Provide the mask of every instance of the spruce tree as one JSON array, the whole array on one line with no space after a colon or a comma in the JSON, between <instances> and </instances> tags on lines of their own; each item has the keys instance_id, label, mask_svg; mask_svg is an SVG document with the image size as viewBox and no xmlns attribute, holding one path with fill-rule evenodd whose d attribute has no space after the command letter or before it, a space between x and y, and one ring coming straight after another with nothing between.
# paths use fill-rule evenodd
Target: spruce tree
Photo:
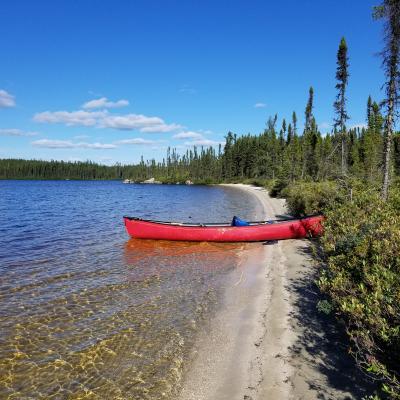
<instances>
[{"instance_id":1,"label":"spruce tree","mask_svg":"<svg viewBox=\"0 0 400 400\"><path fill-rule=\"evenodd\" d=\"M292 123L293 131L293 135L297 135L297 116L295 111L293 111L292 116Z\"/></svg>"},{"instance_id":2,"label":"spruce tree","mask_svg":"<svg viewBox=\"0 0 400 400\"><path fill-rule=\"evenodd\" d=\"M306 106L305 113L305 131L309 131L311 130L311 126L313 114L313 108L314 92L313 87L310 87L309 92L309 98Z\"/></svg>"},{"instance_id":3,"label":"spruce tree","mask_svg":"<svg viewBox=\"0 0 400 400\"><path fill-rule=\"evenodd\" d=\"M367 102L367 122L369 127L371 122L371 120L370 122L371 116L372 100L371 96L369 95Z\"/></svg>"},{"instance_id":4,"label":"spruce tree","mask_svg":"<svg viewBox=\"0 0 400 400\"><path fill-rule=\"evenodd\" d=\"M303 150L303 160L302 167L301 178L304 178L306 173L310 170L309 163L312 162L312 157L311 140L313 120L314 120L313 113L313 108L314 94L313 87L310 87L309 92L309 97L306 105L305 114L305 124L304 133L302 138Z\"/></svg>"},{"instance_id":5,"label":"spruce tree","mask_svg":"<svg viewBox=\"0 0 400 400\"><path fill-rule=\"evenodd\" d=\"M345 94L349 76L348 69L347 45L344 37L342 37L337 54L337 65L336 78L338 82L335 87L339 90L334 105L336 116L334 120L334 127L338 128L341 138L341 170L343 176L346 172L347 168L346 153L346 122L349 118L346 109L346 99Z\"/></svg>"},{"instance_id":6,"label":"spruce tree","mask_svg":"<svg viewBox=\"0 0 400 400\"><path fill-rule=\"evenodd\" d=\"M282 122L282 130L285 137L285 135L287 127L285 117Z\"/></svg>"},{"instance_id":7,"label":"spruce tree","mask_svg":"<svg viewBox=\"0 0 400 400\"><path fill-rule=\"evenodd\" d=\"M290 145L291 142L293 137L293 133L292 124L290 123L289 122L288 129L286 144L289 145Z\"/></svg>"},{"instance_id":8,"label":"spruce tree","mask_svg":"<svg viewBox=\"0 0 400 400\"><path fill-rule=\"evenodd\" d=\"M384 70L387 79L386 84L386 98L384 102L387 112L385 120L385 127L383 167L383 178L381 190L381 197L387 201L390 182L390 164L391 148L394 129L396 108L397 108L399 97L398 93L399 87L399 71L400 49L400 0L384 0L382 4L375 8L374 18L384 18L385 28L385 47L382 53Z\"/></svg>"}]
</instances>

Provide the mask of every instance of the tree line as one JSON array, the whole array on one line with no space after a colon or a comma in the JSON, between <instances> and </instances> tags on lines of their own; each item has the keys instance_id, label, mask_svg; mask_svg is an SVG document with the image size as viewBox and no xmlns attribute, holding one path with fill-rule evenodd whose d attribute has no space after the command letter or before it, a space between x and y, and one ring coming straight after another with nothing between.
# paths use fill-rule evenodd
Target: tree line
<instances>
[{"instance_id":1,"label":"tree line","mask_svg":"<svg viewBox=\"0 0 400 400\"><path fill-rule=\"evenodd\" d=\"M366 106L366 126L356 127L343 131L343 122L338 118L338 126L330 133L322 135L314 116L314 91L311 86L305 109L305 127L299 134L296 111L289 120L283 119L281 126L277 127L278 115L268 118L265 130L260 134L239 136L231 132L226 135L224 146L203 148L193 147L180 156L176 149L168 148L166 156L162 161L140 159L140 163L129 165L116 164L112 166L101 165L93 162L76 162L6 159L0 159L0 179L129 179L140 181L153 177L164 182L178 182L190 179L199 183L212 183L250 179L270 180L277 179L291 182L299 180L321 180L338 178L344 174L362 179L375 184L383 180L383 169L385 134L385 120L378 103L369 97ZM394 175L400 176L400 133L394 133L392 138L393 146L393 158L392 167Z\"/></svg>"}]
</instances>

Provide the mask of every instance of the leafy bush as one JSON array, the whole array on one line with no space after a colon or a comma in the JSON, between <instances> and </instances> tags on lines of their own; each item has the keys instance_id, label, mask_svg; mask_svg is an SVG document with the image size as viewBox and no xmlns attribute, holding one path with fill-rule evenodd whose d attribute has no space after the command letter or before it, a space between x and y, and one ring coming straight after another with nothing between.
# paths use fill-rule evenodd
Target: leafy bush
<instances>
[{"instance_id":1,"label":"leafy bush","mask_svg":"<svg viewBox=\"0 0 400 400\"><path fill-rule=\"evenodd\" d=\"M289 181L288 181L284 179L278 179L274 181L273 180L270 190L269 194L273 197L282 197L282 193L285 188L289 185Z\"/></svg>"},{"instance_id":2,"label":"leafy bush","mask_svg":"<svg viewBox=\"0 0 400 400\"><path fill-rule=\"evenodd\" d=\"M343 202L345 198L345 194L339 187L337 183L328 181L322 182L297 182L290 184L281 191L281 196L286 198L287 205L290 213L296 216L300 216L324 212L330 206L335 203L339 203Z\"/></svg>"},{"instance_id":3,"label":"leafy bush","mask_svg":"<svg viewBox=\"0 0 400 400\"><path fill-rule=\"evenodd\" d=\"M272 184L270 179L260 178L251 178L240 181L245 184L248 184L260 187L263 187L270 188Z\"/></svg>"},{"instance_id":4,"label":"leafy bush","mask_svg":"<svg viewBox=\"0 0 400 400\"><path fill-rule=\"evenodd\" d=\"M345 321L352 344L352 351L359 365L371 374L383 380L383 389L391 398L400 399L400 225L400 191L394 189L389 202L384 203L377 192L363 189L364 191L357 190L351 202L334 202L324 209L327 218L325 224L325 233L322 239L322 244L326 258L325 267L319 279L319 285L322 291L328 295L336 311ZM316 200L311 200L306 196L307 202L301 206L308 211L315 206L321 204L320 194L316 194Z\"/></svg>"},{"instance_id":5,"label":"leafy bush","mask_svg":"<svg viewBox=\"0 0 400 400\"><path fill-rule=\"evenodd\" d=\"M321 242L325 260L323 269L318 282L320 289L329 298L318 303L318 310L325 313L335 312L345 322L352 345L351 350L360 367L372 376L383 381L383 389L392 399L400 399L400 183L395 183L391 188L389 202L383 202L376 187L365 185L362 181L339 180L335 182L300 182L292 183L281 189L275 185L281 196L286 198L290 213L294 215L303 215L323 212L326 217L324 228L325 232Z\"/></svg>"}]
</instances>

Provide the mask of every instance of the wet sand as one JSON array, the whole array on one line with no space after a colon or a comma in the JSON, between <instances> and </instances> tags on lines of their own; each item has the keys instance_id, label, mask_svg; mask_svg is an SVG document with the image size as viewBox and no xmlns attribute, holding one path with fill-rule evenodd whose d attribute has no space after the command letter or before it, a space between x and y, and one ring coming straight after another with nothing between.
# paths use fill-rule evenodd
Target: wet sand
<instances>
[{"instance_id":1,"label":"wet sand","mask_svg":"<svg viewBox=\"0 0 400 400\"><path fill-rule=\"evenodd\" d=\"M180 400L206 400L325 399L357 399L372 391L370 385L357 370L347 351L347 343L342 329L333 318L319 313L315 307L320 297L314 282L318 266L312 259L312 244L307 240L287 240L266 244L259 243L249 245L243 252L240 266L229 276L220 309L200 334L193 350L193 361L184 378L180 396ZM265 190L245 185L230 185L241 190L245 190L259 199L259 209L255 210L255 217L268 219L286 213L284 200L270 198Z\"/></svg>"}]
</instances>

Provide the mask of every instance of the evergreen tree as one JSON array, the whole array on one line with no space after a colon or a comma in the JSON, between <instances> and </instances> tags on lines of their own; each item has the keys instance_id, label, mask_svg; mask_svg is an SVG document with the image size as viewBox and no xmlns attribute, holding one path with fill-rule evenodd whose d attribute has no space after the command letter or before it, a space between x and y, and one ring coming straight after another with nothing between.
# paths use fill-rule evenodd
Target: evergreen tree
<instances>
[{"instance_id":1,"label":"evergreen tree","mask_svg":"<svg viewBox=\"0 0 400 400\"><path fill-rule=\"evenodd\" d=\"M305 131L310 131L311 129L311 124L313 116L313 108L314 92L313 87L310 87L309 92L309 96L305 111Z\"/></svg>"},{"instance_id":2,"label":"evergreen tree","mask_svg":"<svg viewBox=\"0 0 400 400\"><path fill-rule=\"evenodd\" d=\"M286 144L289 145L290 145L291 142L293 137L293 133L292 124L290 123L289 122L288 129Z\"/></svg>"},{"instance_id":3,"label":"evergreen tree","mask_svg":"<svg viewBox=\"0 0 400 400\"><path fill-rule=\"evenodd\" d=\"M286 125L286 121L284 117L282 123L282 128L283 134L285 137L287 127Z\"/></svg>"},{"instance_id":4,"label":"evergreen tree","mask_svg":"<svg viewBox=\"0 0 400 400\"><path fill-rule=\"evenodd\" d=\"M346 157L346 122L349 118L346 109L346 99L345 94L349 76L348 69L347 45L344 36L340 43L337 55L337 66L336 77L337 81L336 88L338 92L334 106L336 116L334 120L334 127L339 129L341 140L341 170L343 176L346 172L347 168Z\"/></svg>"},{"instance_id":5,"label":"evergreen tree","mask_svg":"<svg viewBox=\"0 0 400 400\"><path fill-rule=\"evenodd\" d=\"M293 131L293 135L297 135L297 117L295 111L293 111L292 116L292 121Z\"/></svg>"},{"instance_id":6,"label":"evergreen tree","mask_svg":"<svg viewBox=\"0 0 400 400\"><path fill-rule=\"evenodd\" d=\"M301 178L304 178L312 169L310 165L313 161L313 149L312 149L314 141L312 137L313 133L312 131L313 127L313 119L315 121L313 115L313 110L314 92L312 87L310 87L309 92L309 97L306 105L305 112L305 125L303 137L302 139L303 149L302 155L303 159L303 163L302 167Z\"/></svg>"},{"instance_id":7,"label":"evergreen tree","mask_svg":"<svg viewBox=\"0 0 400 400\"><path fill-rule=\"evenodd\" d=\"M390 181L390 161L392 140L393 136L396 110L399 98L398 92L399 86L400 35L400 0L384 0L382 4L375 8L375 18L383 18L385 22L385 47L382 53L384 70L387 79L386 84L386 98L384 103L386 106L387 112L385 120L385 129L383 167L383 179L381 191L381 195L384 200L387 200L388 196Z\"/></svg>"},{"instance_id":8,"label":"evergreen tree","mask_svg":"<svg viewBox=\"0 0 400 400\"><path fill-rule=\"evenodd\" d=\"M372 103L372 99L370 95L368 96L367 105L367 121L369 127L370 124L371 113Z\"/></svg>"}]
</instances>

